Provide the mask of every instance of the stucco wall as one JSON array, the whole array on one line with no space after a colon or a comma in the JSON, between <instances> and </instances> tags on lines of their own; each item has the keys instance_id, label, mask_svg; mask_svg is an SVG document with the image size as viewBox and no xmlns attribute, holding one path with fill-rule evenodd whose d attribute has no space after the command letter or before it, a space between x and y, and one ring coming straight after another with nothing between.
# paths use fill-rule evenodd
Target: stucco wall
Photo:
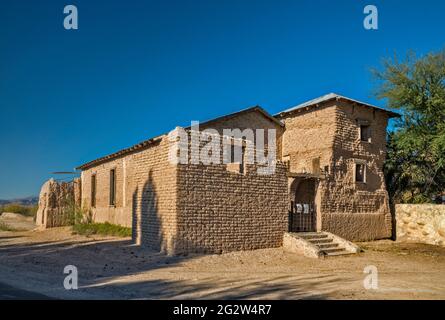
<instances>
[{"instance_id":1,"label":"stucco wall","mask_svg":"<svg viewBox=\"0 0 445 320\"><path fill-rule=\"evenodd\" d=\"M403 240L439 245L445 246L445 205L427 204L398 204L396 207L396 228L397 240L405 241Z\"/></svg>"},{"instance_id":2,"label":"stucco wall","mask_svg":"<svg viewBox=\"0 0 445 320\"><path fill-rule=\"evenodd\" d=\"M285 130L282 136L282 154L283 160L288 159L291 172L312 172L312 160L315 158L320 158L320 167L324 169L324 166L331 165L333 151L334 135L336 131L336 111L332 103L319 108L300 112L289 116L283 119L285 124Z\"/></svg>"},{"instance_id":3,"label":"stucco wall","mask_svg":"<svg viewBox=\"0 0 445 320\"><path fill-rule=\"evenodd\" d=\"M204 124L200 126L200 130L210 129L208 128L215 129L221 135L223 135L223 129L239 129L242 131L246 129L251 129L255 132L256 129L264 129L264 141L267 146L268 144L268 129L274 129L276 133L276 149L277 155L275 156L279 159L281 157L282 139L284 128L275 122L265 117L260 113L254 110L249 112L238 115L234 117ZM243 139L247 139L247 137L243 137Z\"/></svg>"},{"instance_id":4,"label":"stucco wall","mask_svg":"<svg viewBox=\"0 0 445 320\"><path fill-rule=\"evenodd\" d=\"M113 160L83 171L81 176L82 184L82 207L85 211L89 211L94 222L107 222L128 227L131 227L131 208L127 200L131 193L126 192L124 197L124 182L127 176L124 172L124 162L129 162L130 157L124 157ZM116 169L116 201L114 206L110 205L110 169ZM94 173L96 176L96 203L95 207L91 207L91 178Z\"/></svg>"}]
</instances>

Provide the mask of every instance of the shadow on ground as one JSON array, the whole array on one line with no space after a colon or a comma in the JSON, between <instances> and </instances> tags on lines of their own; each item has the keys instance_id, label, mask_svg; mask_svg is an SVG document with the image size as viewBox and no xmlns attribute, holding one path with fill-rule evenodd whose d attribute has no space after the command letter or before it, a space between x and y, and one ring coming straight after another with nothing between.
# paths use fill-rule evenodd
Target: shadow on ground
<instances>
[{"instance_id":1,"label":"shadow on ground","mask_svg":"<svg viewBox=\"0 0 445 320\"><path fill-rule=\"evenodd\" d=\"M254 275L244 272L226 272L207 270L191 270L185 265L187 261L201 258L197 255L168 256L133 244L131 240L109 240L103 241L85 240L83 241L63 241L55 243L42 242L7 245L0 245L0 265L11 268L30 284L35 280L35 286L30 290L55 297L62 298L70 297L69 292L63 290L63 270L66 265L76 265L79 273L79 289L71 298L115 299L119 298L130 299L255 299L263 298L284 299L326 299L325 293L335 291L340 282L344 285L345 279L327 275L305 276L297 272L294 276L275 274Z\"/></svg>"}]
</instances>

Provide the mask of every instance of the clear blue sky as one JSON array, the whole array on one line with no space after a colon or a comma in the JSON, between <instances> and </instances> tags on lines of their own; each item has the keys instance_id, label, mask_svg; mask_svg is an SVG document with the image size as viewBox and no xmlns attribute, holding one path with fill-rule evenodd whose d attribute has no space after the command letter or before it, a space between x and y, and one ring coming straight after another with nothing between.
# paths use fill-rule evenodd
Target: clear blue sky
<instances>
[{"instance_id":1,"label":"clear blue sky","mask_svg":"<svg viewBox=\"0 0 445 320\"><path fill-rule=\"evenodd\" d=\"M349 0L332 1L192 0L173 1L111 0L36 1L2 0L0 6L0 136L1 140L0 173L0 199L37 195L41 185L54 171L71 170L78 165L172 129L177 125L187 125L192 120L204 120L258 104L273 113L329 92L333 92L382 105L371 97L373 85L368 69L379 65L380 59L396 52L403 55L410 48L421 54L442 49L445 43L445 3L439 0L407 1L371 1ZM79 30L69 32L63 28L63 6L74 3L79 9ZM379 10L379 31L366 31L363 27L363 9L366 4L376 4Z\"/></svg>"}]
</instances>

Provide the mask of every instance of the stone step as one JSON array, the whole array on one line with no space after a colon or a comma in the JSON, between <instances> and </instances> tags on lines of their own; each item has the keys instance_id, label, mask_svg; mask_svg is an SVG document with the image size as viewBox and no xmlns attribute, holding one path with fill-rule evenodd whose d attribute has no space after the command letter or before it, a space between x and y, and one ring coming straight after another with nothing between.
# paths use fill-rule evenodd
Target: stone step
<instances>
[{"instance_id":1,"label":"stone step","mask_svg":"<svg viewBox=\"0 0 445 320\"><path fill-rule=\"evenodd\" d=\"M348 241L328 232L290 232L283 235L283 248L287 251L303 254L308 257L316 258L346 255L354 254L359 252L360 248Z\"/></svg>"},{"instance_id":2,"label":"stone step","mask_svg":"<svg viewBox=\"0 0 445 320\"><path fill-rule=\"evenodd\" d=\"M306 240L324 239L328 239L328 235L321 233L302 233L298 234L300 237Z\"/></svg>"},{"instance_id":3,"label":"stone step","mask_svg":"<svg viewBox=\"0 0 445 320\"><path fill-rule=\"evenodd\" d=\"M330 257L343 256L355 254L354 252L350 252L346 250L341 251L333 252L326 253L325 257Z\"/></svg>"},{"instance_id":4,"label":"stone step","mask_svg":"<svg viewBox=\"0 0 445 320\"><path fill-rule=\"evenodd\" d=\"M334 249L338 247L340 245L337 243L330 243L328 244L317 244L318 247L323 250L328 249Z\"/></svg>"},{"instance_id":5,"label":"stone step","mask_svg":"<svg viewBox=\"0 0 445 320\"><path fill-rule=\"evenodd\" d=\"M332 248L324 249L320 250L322 251L326 254L328 254L338 252L344 251L347 252L345 248L341 247L335 247L337 248Z\"/></svg>"},{"instance_id":6,"label":"stone step","mask_svg":"<svg viewBox=\"0 0 445 320\"><path fill-rule=\"evenodd\" d=\"M325 239L306 239L311 243L317 245L322 244L326 244L333 243L333 239L329 238Z\"/></svg>"}]
</instances>

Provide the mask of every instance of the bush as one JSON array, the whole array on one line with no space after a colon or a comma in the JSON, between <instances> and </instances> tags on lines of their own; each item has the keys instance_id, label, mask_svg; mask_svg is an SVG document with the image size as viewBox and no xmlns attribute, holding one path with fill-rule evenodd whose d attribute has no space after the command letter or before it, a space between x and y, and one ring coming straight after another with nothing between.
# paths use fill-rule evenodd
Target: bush
<instances>
[{"instance_id":1,"label":"bush","mask_svg":"<svg viewBox=\"0 0 445 320\"><path fill-rule=\"evenodd\" d=\"M61 217L62 215L62 220L63 220L61 225L74 225L81 224L87 222L89 222L89 218L90 214L87 214L84 210L74 203L74 201L68 201L63 210Z\"/></svg>"},{"instance_id":2,"label":"bush","mask_svg":"<svg viewBox=\"0 0 445 320\"><path fill-rule=\"evenodd\" d=\"M14 228L5 223L6 222L0 221L0 231L22 231L18 229L16 229Z\"/></svg>"},{"instance_id":3,"label":"bush","mask_svg":"<svg viewBox=\"0 0 445 320\"><path fill-rule=\"evenodd\" d=\"M0 213L7 212L15 213L24 215L25 216L30 216L35 217L38 209L38 205L27 206L18 204L8 204L1 207L0 208Z\"/></svg>"},{"instance_id":4,"label":"bush","mask_svg":"<svg viewBox=\"0 0 445 320\"><path fill-rule=\"evenodd\" d=\"M122 237L128 237L132 235L132 231L131 228L124 227L112 224L107 222L105 223L78 223L73 226L73 233L75 234L84 235L88 236L97 234L102 235Z\"/></svg>"}]
</instances>

